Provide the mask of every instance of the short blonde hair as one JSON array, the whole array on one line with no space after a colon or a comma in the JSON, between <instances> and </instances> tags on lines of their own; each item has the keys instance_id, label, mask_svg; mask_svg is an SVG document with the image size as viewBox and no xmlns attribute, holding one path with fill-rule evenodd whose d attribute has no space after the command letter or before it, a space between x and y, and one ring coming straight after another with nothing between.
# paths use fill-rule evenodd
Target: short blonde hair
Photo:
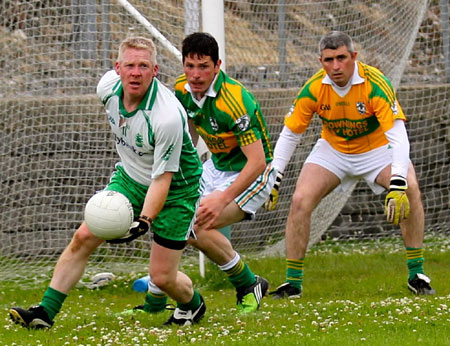
<instances>
[{"instance_id":1,"label":"short blonde hair","mask_svg":"<svg viewBox=\"0 0 450 346\"><path fill-rule=\"evenodd\" d=\"M150 59L153 65L157 65L156 55L157 57L157 52L156 47L152 40L145 37L137 36L133 37L129 37L122 41L119 47L118 59L117 59L120 63L123 57L123 53L127 48L143 49L147 50L150 54Z\"/></svg>"}]
</instances>

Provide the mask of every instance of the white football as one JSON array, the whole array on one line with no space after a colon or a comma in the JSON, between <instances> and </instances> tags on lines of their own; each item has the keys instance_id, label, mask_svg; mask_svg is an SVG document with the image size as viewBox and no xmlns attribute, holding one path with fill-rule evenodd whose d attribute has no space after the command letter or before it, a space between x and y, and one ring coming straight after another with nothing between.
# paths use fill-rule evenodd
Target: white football
<instances>
[{"instance_id":1,"label":"white football","mask_svg":"<svg viewBox=\"0 0 450 346\"><path fill-rule=\"evenodd\" d=\"M133 207L127 197L120 193L115 191L106 191L104 190L92 196L87 203L85 207L84 218L88 228L95 236L105 240L120 238L126 234L130 227L134 217Z\"/></svg>"}]
</instances>

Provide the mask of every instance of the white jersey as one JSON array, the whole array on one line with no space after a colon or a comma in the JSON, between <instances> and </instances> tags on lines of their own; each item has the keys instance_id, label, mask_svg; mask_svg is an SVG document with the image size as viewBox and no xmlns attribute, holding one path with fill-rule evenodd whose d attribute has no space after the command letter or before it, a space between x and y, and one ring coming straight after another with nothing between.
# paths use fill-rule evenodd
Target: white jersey
<instances>
[{"instance_id":1,"label":"white jersey","mask_svg":"<svg viewBox=\"0 0 450 346\"><path fill-rule=\"evenodd\" d=\"M184 135L188 133L187 116L183 107L171 91L155 78L145 96L136 110L128 113L122 105L122 86L119 75L112 69L102 77L97 86L97 94L103 103L106 111L109 123L113 133L117 151L121 160L117 165L122 165L125 171L132 179L141 184L149 186L152 180L165 172L178 172L180 168L180 156L182 149Z\"/></svg>"}]
</instances>

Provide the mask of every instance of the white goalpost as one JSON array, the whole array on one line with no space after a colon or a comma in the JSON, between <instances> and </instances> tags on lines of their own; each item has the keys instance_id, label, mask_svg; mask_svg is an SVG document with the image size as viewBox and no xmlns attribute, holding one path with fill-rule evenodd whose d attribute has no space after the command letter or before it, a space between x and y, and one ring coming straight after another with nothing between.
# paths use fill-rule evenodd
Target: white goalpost
<instances>
[{"instance_id":1,"label":"white goalpost","mask_svg":"<svg viewBox=\"0 0 450 346\"><path fill-rule=\"evenodd\" d=\"M211 33L217 40L219 47L219 54L222 61L221 69L225 70L226 63L225 50L224 6L223 5L223 0L202 0L202 15L203 31ZM126 0L116 0L121 5L140 23L146 28L154 39L155 39L181 62L182 58L181 52L175 47L134 7ZM186 1L185 9L190 12L190 17L187 18L187 22L185 26L185 34L199 30L197 18L199 16L192 12L198 11L198 0ZM207 156L209 152L204 141L199 136L197 146L198 153L201 158ZM199 269L201 277L205 277L205 255L199 250ZM195 18L191 21L188 19Z\"/></svg>"}]
</instances>

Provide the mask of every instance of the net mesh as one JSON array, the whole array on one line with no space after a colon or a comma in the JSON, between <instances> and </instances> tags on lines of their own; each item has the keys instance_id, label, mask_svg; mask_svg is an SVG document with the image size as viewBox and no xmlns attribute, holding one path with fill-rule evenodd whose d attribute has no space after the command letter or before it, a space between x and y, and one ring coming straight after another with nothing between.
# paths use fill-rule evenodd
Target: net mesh
<instances>
[{"instance_id":1,"label":"net mesh","mask_svg":"<svg viewBox=\"0 0 450 346\"><path fill-rule=\"evenodd\" d=\"M0 110L1 124L0 214L0 279L11 279L35 266L44 278L46 267L51 268L81 222L84 205L92 194L106 185L117 158L102 106L95 94L97 82L106 70L112 69L119 42L128 35L149 35L148 30L118 2L105 0L38 1L4 0L0 2ZM359 59L381 69L398 89L398 97L409 119L408 126L411 143L411 154L423 193L427 231L448 235L450 222L449 205L449 109L448 26L448 1L370 0L362 1L340 0L316 1L266 0L257 1L225 1L227 73L244 83L259 98L274 144L283 126L283 118L301 85L319 68L317 42L328 30L343 30L354 38ZM374 196L364 184L359 183L347 195L330 194L314 212L310 245L322 238L379 237L398 235L398 231L387 224L383 216L383 196ZM283 251L284 227L296 179L303 162L320 133L320 123L315 119L304 136L287 169L277 210L270 212L261 210L254 221L233 225L232 240L235 248L243 253ZM198 11L200 7L197 0L132 0L131 4L178 50L185 33L201 28ZM128 245L103 245L91 257L90 267L120 268L132 262L147 262L151 238L147 235ZM179 59L157 41L158 48L159 78L170 87L182 70Z\"/></svg>"}]
</instances>

